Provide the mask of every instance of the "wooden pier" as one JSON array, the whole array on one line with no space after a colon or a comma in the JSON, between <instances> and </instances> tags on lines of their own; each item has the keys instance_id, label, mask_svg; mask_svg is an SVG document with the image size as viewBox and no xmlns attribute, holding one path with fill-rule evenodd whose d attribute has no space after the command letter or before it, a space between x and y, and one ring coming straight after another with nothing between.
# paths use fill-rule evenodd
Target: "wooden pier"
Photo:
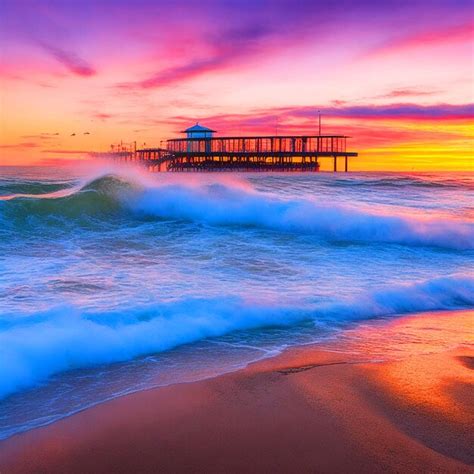
<instances>
[{"instance_id":1,"label":"wooden pier","mask_svg":"<svg viewBox=\"0 0 474 474\"><path fill-rule=\"evenodd\" d=\"M172 139L168 140L166 148L145 148L133 150L126 152L114 153L114 159L127 162L132 161L145 165L152 171L188 171L192 172L205 171L303 171L315 172L320 170L320 159L329 159L333 161L333 170L337 172L338 158L344 159L343 169L347 172L349 157L356 157L358 153L347 151L346 142L348 137L343 135L289 136L249 136L213 137L201 132L203 136L190 138L189 133L187 138ZM201 130L210 130L199 126Z\"/></svg>"}]
</instances>

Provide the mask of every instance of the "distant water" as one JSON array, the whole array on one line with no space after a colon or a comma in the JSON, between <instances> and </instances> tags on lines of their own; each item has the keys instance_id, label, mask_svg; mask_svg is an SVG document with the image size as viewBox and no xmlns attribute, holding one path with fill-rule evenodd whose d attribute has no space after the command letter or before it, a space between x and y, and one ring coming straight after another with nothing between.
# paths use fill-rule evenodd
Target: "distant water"
<instances>
[{"instance_id":1,"label":"distant water","mask_svg":"<svg viewBox=\"0 0 474 474\"><path fill-rule=\"evenodd\" d=\"M0 438L44 424L118 395L165 384L195 380L230 371L294 345L344 337L360 322L427 310L443 310L474 307L474 211L474 176L470 174L159 174L153 175L126 168L113 168L79 176L64 168L0 168Z\"/></svg>"}]
</instances>

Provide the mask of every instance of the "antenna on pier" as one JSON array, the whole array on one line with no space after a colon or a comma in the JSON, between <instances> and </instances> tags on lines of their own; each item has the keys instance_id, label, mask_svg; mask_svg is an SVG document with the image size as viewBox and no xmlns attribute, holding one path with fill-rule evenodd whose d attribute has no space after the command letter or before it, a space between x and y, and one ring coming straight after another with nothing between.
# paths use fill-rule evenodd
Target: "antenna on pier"
<instances>
[{"instance_id":1,"label":"antenna on pier","mask_svg":"<svg viewBox=\"0 0 474 474\"><path fill-rule=\"evenodd\" d=\"M319 136L321 136L321 112L322 111L318 110L318 116L319 132Z\"/></svg>"}]
</instances>

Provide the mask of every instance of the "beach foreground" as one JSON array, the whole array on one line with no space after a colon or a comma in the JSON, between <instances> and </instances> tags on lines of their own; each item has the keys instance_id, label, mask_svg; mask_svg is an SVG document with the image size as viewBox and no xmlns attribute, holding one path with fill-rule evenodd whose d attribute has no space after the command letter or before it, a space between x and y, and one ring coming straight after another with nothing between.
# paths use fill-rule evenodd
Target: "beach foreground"
<instances>
[{"instance_id":1,"label":"beach foreground","mask_svg":"<svg viewBox=\"0 0 474 474\"><path fill-rule=\"evenodd\" d=\"M241 371L194 383L174 385L125 396L89 409L48 426L18 435L0 443L0 473L38 472L51 473L118 472L459 472L472 472L474 463L472 426L474 409L472 395L474 351L465 343L441 352L404 354L401 359L382 362L368 362L359 355L343 353L336 342L330 350L311 345L290 350L280 356L254 364ZM423 342L423 327L435 327L441 319L445 334L450 325L472 325L473 311L458 311L443 315L435 314L402 318L389 324L384 337L408 324L418 328Z\"/></svg>"}]
</instances>

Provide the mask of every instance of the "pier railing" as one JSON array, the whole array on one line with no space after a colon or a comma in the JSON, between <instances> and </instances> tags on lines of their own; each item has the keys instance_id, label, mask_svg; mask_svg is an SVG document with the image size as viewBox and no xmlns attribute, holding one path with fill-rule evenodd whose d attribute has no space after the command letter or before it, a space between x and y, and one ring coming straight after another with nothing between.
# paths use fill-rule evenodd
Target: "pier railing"
<instances>
[{"instance_id":1,"label":"pier railing","mask_svg":"<svg viewBox=\"0 0 474 474\"><path fill-rule=\"evenodd\" d=\"M225 153L240 154L279 153L290 155L345 153L346 151L346 140L348 137L339 135L325 136L271 136L249 137L228 137L206 138L194 138L172 139L167 141L167 148L170 152L177 153L187 153L218 154Z\"/></svg>"}]
</instances>

